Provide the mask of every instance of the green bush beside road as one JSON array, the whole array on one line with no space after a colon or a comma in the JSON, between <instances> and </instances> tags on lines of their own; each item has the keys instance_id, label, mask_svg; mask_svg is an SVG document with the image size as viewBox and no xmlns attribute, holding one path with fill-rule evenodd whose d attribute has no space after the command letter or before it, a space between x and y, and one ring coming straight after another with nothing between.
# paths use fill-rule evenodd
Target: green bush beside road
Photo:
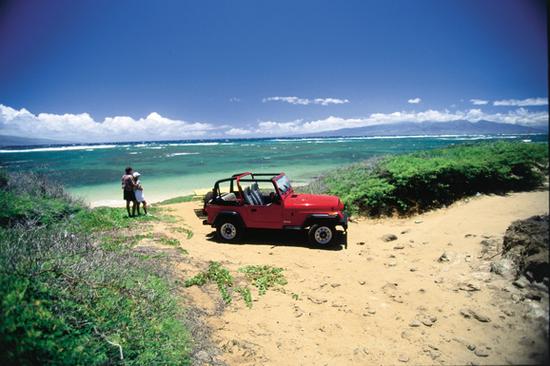
<instances>
[{"instance_id":1,"label":"green bush beside road","mask_svg":"<svg viewBox=\"0 0 550 366\"><path fill-rule=\"evenodd\" d=\"M548 144L519 143L515 142L497 142L457 146L388 157L378 160L374 163L359 163L331 172L299 190L307 192L335 194L339 196L352 213L374 216L398 213L403 215L420 212L447 205L461 198L479 193L501 193L534 189L543 183L548 166Z\"/></svg>"}]
</instances>

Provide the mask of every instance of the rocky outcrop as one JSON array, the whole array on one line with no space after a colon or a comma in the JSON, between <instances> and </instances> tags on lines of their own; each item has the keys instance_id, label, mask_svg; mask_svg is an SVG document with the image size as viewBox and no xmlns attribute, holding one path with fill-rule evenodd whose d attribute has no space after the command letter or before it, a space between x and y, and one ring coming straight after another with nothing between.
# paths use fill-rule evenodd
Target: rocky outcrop
<instances>
[{"instance_id":1,"label":"rocky outcrop","mask_svg":"<svg viewBox=\"0 0 550 366\"><path fill-rule=\"evenodd\" d=\"M550 273L549 256L549 218L547 214L540 216L534 216L525 220L519 220L512 223L507 230L504 236L503 243L503 259L511 260L515 266L516 272L516 277L523 275L530 281L543 282L547 287L549 284Z\"/></svg>"}]
</instances>

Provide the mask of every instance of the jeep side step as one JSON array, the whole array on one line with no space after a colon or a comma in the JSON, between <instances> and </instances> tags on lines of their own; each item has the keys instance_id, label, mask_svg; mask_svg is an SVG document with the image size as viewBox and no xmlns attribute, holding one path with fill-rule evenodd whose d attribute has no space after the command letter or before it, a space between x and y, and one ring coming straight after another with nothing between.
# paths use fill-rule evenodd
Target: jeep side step
<instances>
[{"instance_id":1,"label":"jeep side step","mask_svg":"<svg viewBox=\"0 0 550 366\"><path fill-rule=\"evenodd\" d=\"M284 226L283 229L286 230L303 230L303 227L301 226Z\"/></svg>"}]
</instances>

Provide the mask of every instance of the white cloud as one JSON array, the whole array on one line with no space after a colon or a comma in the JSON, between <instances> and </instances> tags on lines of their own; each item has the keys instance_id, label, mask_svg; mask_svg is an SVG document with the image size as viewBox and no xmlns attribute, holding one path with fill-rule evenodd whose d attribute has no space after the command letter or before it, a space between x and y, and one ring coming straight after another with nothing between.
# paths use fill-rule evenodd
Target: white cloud
<instances>
[{"instance_id":1,"label":"white cloud","mask_svg":"<svg viewBox=\"0 0 550 366\"><path fill-rule=\"evenodd\" d=\"M489 102L487 100L477 99L470 99L470 102L474 105L487 105Z\"/></svg>"},{"instance_id":2,"label":"white cloud","mask_svg":"<svg viewBox=\"0 0 550 366\"><path fill-rule=\"evenodd\" d=\"M225 132L225 133L230 136L235 136L246 135L252 133L253 131L248 129L236 128L232 128Z\"/></svg>"},{"instance_id":3,"label":"white cloud","mask_svg":"<svg viewBox=\"0 0 550 366\"><path fill-rule=\"evenodd\" d=\"M446 122L462 120L466 120L472 122L477 122L483 120L500 123L519 124L529 126L539 126L548 122L548 111L535 112L531 112L524 108L520 108L515 110L504 113L488 113L484 112L480 109L473 109L451 112L447 110L440 111L436 110L428 110L421 112L409 112L405 111L388 113L373 113L366 117L358 118L344 118L333 116L324 119L309 121L298 120L287 122L264 121L259 123L254 133L256 135L277 135L311 133L329 131L345 128L361 127L384 124L390 124L402 122Z\"/></svg>"},{"instance_id":4,"label":"white cloud","mask_svg":"<svg viewBox=\"0 0 550 366\"><path fill-rule=\"evenodd\" d=\"M498 100L493 102L494 107L495 106L516 106L520 107L533 106L543 106L548 105L548 99L539 97L537 98L529 98L521 100L516 99Z\"/></svg>"},{"instance_id":5,"label":"white cloud","mask_svg":"<svg viewBox=\"0 0 550 366\"><path fill-rule=\"evenodd\" d=\"M234 103L238 103L242 100L240 98L236 97L231 97L229 100L229 102Z\"/></svg>"},{"instance_id":6,"label":"white cloud","mask_svg":"<svg viewBox=\"0 0 550 366\"><path fill-rule=\"evenodd\" d=\"M225 136L267 136L310 133L338 130L338 129L404 122L445 122L461 120L476 122L483 120L495 122L533 126L540 126L548 123L548 111L530 111L525 108L519 108L502 113L488 113L477 108L465 110L451 111L447 110L401 111L386 113L373 113L365 117L347 118L332 116L321 119L308 121L300 119L289 121L261 121L254 126L243 127L226 125L215 125L208 123L189 122L166 118L155 112L151 113L145 118L136 119L126 116L107 117L102 121L96 121L88 113L76 114L57 114L41 113L36 115L23 108L19 110L0 104L0 135L8 135L80 142L140 141L147 140L171 140L193 138L213 138Z\"/></svg>"},{"instance_id":7,"label":"white cloud","mask_svg":"<svg viewBox=\"0 0 550 366\"><path fill-rule=\"evenodd\" d=\"M0 134L26 137L45 138L57 140L85 142L99 141L103 142L114 141L166 140L204 137L207 133L211 134L217 128L208 123L189 122L166 118L155 112L151 113L145 118L136 119L126 116L107 117L102 121L95 121L88 113L76 114L57 114L41 113L36 115L23 108L19 110L0 104Z\"/></svg>"},{"instance_id":8,"label":"white cloud","mask_svg":"<svg viewBox=\"0 0 550 366\"><path fill-rule=\"evenodd\" d=\"M421 102L421 98L417 97L416 98L408 99L407 103L408 102L410 104L419 104Z\"/></svg>"},{"instance_id":9,"label":"white cloud","mask_svg":"<svg viewBox=\"0 0 550 366\"><path fill-rule=\"evenodd\" d=\"M301 98L293 96L279 97L281 96L277 96L273 97L262 98L264 103L268 102L275 101L283 102L295 105L309 105L311 104L316 105L320 105L325 106L333 104L337 105L338 104L346 104L351 102L347 99L329 98L314 98L316 99Z\"/></svg>"}]
</instances>

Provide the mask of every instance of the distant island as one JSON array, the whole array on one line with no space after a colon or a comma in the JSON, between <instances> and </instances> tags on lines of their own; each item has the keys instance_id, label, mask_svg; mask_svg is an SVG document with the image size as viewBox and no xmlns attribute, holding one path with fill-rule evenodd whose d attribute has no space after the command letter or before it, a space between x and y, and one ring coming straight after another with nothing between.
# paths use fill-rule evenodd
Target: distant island
<instances>
[{"instance_id":1,"label":"distant island","mask_svg":"<svg viewBox=\"0 0 550 366\"><path fill-rule=\"evenodd\" d=\"M61 141L49 139L41 138L31 138L15 136L5 135L0 135L0 147L17 146L21 146L44 145L55 145L71 143L67 141Z\"/></svg>"},{"instance_id":2,"label":"distant island","mask_svg":"<svg viewBox=\"0 0 550 366\"><path fill-rule=\"evenodd\" d=\"M325 137L344 136L348 137L371 136L396 136L433 135L455 135L500 134L519 134L548 133L548 126L531 127L515 124L498 123L483 120L476 122L472 122L464 120L457 121L441 122L406 122L391 124L381 124L369 126L352 128L347 128L316 133L310 133L301 135L305 137Z\"/></svg>"}]
</instances>

